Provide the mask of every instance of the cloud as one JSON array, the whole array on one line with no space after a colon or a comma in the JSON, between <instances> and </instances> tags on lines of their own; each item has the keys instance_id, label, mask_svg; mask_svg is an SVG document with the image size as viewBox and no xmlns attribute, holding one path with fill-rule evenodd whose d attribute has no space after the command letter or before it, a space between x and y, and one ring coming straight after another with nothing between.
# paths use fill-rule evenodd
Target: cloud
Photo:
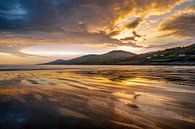
<instances>
[{"instance_id":1,"label":"cloud","mask_svg":"<svg viewBox=\"0 0 195 129\"><path fill-rule=\"evenodd\" d=\"M138 32L134 31L132 32L133 36L131 37L122 38L121 40L124 41L137 41L136 38L142 38L142 36L136 33Z\"/></svg>"},{"instance_id":2,"label":"cloud","mask_svg":"<svg viewBox=\"0 0 195 129\"><path fill-rule=\"evenodd\" d=\"M179 47L187 46L191 45L195 43L194 40L190 39L184 41L170 42L166 44L156 45L150 45L146 47L150 49L155 49L155 48L159 50L163 48L164 49L172 48Z\"/></svg>"},{"instance_id":3,"label":"cloud","mask_svg":"<svg viewBox=\"0 0 195 129\"><path fill-rule=\"evenodd\" d=\"M141 38L142 36L136 33L138 32L134 31L132 32L135 37Z\"/></svg>"},{"instance_id":4,"label":"cloud","mask_svg":"<svg viewBox=\"0 0 195 129\"><path fill-rule=\"evenodd\" d=\"M137 41L134 36L132 37L128 37L120 40L127 41Z\"/></svg>"},{"instance_id":5,"label":"cloud","mask_svg":"<svg viewBox=\"0 0 195 129\"><path fill-rule=\"evenodd\" d=\"M141 18L138 18L128 24L126 27L130 29L134 29L138 27L138 26L142 20Z\"/></svg>"},{"instance_id":6,"label":"cloud","mask_svg":"<svg viewBox=\"0 0 195 129\"><path fill-rule=\"evenodd\" d=\"M177 36L188 37L194 37L195 31L195 11L189 11L185 10L183 13L179 13L176 15L170 18L163 22L160 26L160 31L166 31L169 33L164 35L166 36L175 35Z\"/></svg>"},{"instance_id":7,"label":"cloud","mask_svg":"<svg viewBox=\"0 0 195 129\"><path fill-rule=\"evenodd\" d=\"M104 43L116 45L115 44L119 45L123 44L122 40L114 39L113 40L112 36L120 34L125 28L130 29L135 29L142 23L143 19L152 15L162 15L170 11L175 7L180 4L190 0L127 0L61 0L0 0L0 31L2 35L0 36L2 39L0 44L5 44L2 42L7 40L7 44L14 44L25 45L29 45L49 43L76 43L99 44ZM132 17L136 19L132 20Z\"/></svg>"},{"instance_id":8,"label":"cloud","mask_svg":"<svg viewBox=\"0 0 195 129\"><path fill-rule=\"evenodd\" d=\"M90 27L100 27L107 26L108 28L112 28L115 22L119 19L125 19L129 17L129 14L138 15L151 14L151 10L156 13L165 13L164 9L168 10L172 8L176 5L184 1L185 0L171 0L167 1L161 0L150 0L146 1L140 0L128 0L130 1L122 0L82 0L57 0L53 1L43 0L12 0L9 2L5 2L8 0L4 0L0 3L2 7L1 11L7 12L7 13L11 11L15 5L21 5L16 8L18 13L22 15L25 10L25 17L22 18L21 21L24 25L21 24L20 28L16 29L26 30L25 31L29 30L48 31L61 31L66 28L76 29L76 25L80 22L84 23ZM18 20L13 19L8 22L5 22L6 25L11 27L18 26L15 22ZM5 20L7 16L5 12L5 15L1 15L1 21ZM132 23L135 26L141 19L139 18Z\"/></svg>"},{"instance_id":9,"label":"cloud","mask_svg":"<svg viewBox=\"0 0 195 129\"><path fill-rule=\"evenodd\" d=\"M121 31L119 30L117 31L113 31L109 33L109 36L115 36L119 34L120 34Z\"/></svg>"}]
</instances>

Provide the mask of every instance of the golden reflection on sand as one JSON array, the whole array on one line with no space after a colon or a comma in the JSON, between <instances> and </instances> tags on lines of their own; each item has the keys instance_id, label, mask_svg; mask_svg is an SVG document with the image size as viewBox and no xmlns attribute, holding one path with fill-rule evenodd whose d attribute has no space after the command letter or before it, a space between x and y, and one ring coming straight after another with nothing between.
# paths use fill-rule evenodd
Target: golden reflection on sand
<instances>
[{"instance_id":1,"label":"golden reflection on sand","mask_svg":"<svg viewBox=\"0 0 195 129\"><path fill-rule=\"evenodd\" d=\"M33 117L33 112L38 112L46 116L48 113L52 113L56 118L70 118L95 121L101 125L102 122L111 128L112 126L120 128L122 127L139 129L143 128L158 129L165 128L164 125L174 128L175 126L174 122L182 121L185 126L195 125L195 117L193 108L195 104L192 101L192 97L195 97L194 93L195 89L192 87L181 85L166 80L162 78L155 79L149 76L129 73L126 71L123 76L123 71L95 71L57 70L39 71L0 72L0 104L7 103L15 103L22 106L27 113L30 108ZM185 103L188 104L189 107L185 107ZM27 116L27 119L34 119ZM169 123L169 121L173 121L173 123ZM184 96L177 96L181 94ZM47 118L44 117L43 120Z\"/></svg>"}]
</instances>

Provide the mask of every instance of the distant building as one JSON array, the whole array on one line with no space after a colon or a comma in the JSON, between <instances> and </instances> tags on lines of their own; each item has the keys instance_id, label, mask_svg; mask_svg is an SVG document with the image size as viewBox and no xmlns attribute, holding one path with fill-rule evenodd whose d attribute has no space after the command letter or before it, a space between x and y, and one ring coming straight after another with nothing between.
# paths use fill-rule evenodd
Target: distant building
<instances>
[{"instance_id":1,"label":"distant building","mask_svg":"<svg viewBox=\"0 0 195 129\"><path fill-rule=\"evenodd\" d=\"M185 57L187 55L183 54L180 54L177 56L181 57Z\"/></svg>"},{"instance_id":2,"label":"distant building","mask_svg":"<svg viewBox=\"0 0 195 129\"><path fill-rule=\"evenodd\" d=\"M147 59L151 59L151 57L147 57Z\"/></svg>"},{"instance_id":3,"label":"distant building","mask_svg":"<svg viewBox=\"0 0 195 129\"><path fill-rule=\"evenodd\" d=\"M153 57L157 57L159 55L155 54L154 53Z\"/></svg>"}]
</instances>

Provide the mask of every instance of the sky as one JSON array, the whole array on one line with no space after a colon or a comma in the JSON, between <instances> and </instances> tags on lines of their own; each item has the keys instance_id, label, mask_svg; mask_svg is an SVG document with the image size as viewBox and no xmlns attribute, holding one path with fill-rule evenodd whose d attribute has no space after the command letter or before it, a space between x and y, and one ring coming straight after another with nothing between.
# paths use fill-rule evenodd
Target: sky
<instances>
[{"instance_id":1,"label":"sky","mask_svg":"<svg viewBox=\"0 0 195 129\"><path fill-rule=\"evenodd\" d=\"M69 59L88 54L101 54L113 50L122 50L137 53L137 54L165 49L180 46L186 46L195 43L195 0L0 0L0 64L33 64L45 62L57 59Z\"/></svg>"}]
</instances>

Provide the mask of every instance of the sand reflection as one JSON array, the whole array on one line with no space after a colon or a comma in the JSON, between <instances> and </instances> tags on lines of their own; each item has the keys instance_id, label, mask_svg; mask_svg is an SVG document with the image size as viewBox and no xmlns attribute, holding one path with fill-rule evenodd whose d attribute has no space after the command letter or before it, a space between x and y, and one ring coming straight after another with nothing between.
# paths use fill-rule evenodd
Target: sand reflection
<instances>
[{"instance_id":1,"label":"sand reflection","mask_svg":"<svg viewBox=\"0 0 195 129\"><path fill-rule=\"evenodd\" d=\"M142 70L138 71L122 70L108 70L102 69L87 70L59 70L35 71L1 72L0 75L0 128L5 129L13 128L14 129L26 128L33 129L45 128L49 129L58 128L101 128L118 128L143 129L147 128L151 129L186 128L193 128L195 124L195 104L193 100L195 96L195 89L190 81L185 81L188 72L182 74L178 74L177 77L180 78L180 82L175 82L175 80L168 79L173 73L164 74L165 70L160 76L159 73L155 75Z\"/></svg>"}]
</instances>

